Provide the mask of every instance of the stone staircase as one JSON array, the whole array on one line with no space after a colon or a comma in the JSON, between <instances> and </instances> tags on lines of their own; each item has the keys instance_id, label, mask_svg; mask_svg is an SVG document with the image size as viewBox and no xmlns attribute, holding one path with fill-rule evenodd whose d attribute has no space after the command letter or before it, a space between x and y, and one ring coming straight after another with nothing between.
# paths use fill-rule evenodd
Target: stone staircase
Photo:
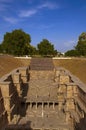
<instances>
[{"instance_id":1,"label":"stone staircase","mask_svg":"<svg viewBox=\"0 0 86 130\"><path fill-rule=\"evenodd\" d=\"M54 66L53 62L51 58L33 58L31 59L30 68L30 80L37 79L35 80L39 79L37 80L44 79L48 79L46 80L53 79L54 75Z\"/></svg>"},{"instance_id":2,"label":"stone staircase","mask_svg":"<svg viewBox=\"0 0 86 130\"><path fill-rule=\"evenodd\" d=\"M31 59L30 68L32 70L53 70L54 69L54 65L52 59L53 58L33 58Z\"/></svg>"}]
</instances>

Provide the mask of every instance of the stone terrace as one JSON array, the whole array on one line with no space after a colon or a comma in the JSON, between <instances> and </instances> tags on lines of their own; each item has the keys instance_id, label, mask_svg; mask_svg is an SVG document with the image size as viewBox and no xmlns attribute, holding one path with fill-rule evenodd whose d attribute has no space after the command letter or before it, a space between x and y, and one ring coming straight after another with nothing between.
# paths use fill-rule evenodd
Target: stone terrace
<instances>
[{"instance_id":1,"label":"stone terrace","mask_svg":"<svg viewBox=\"0 0 86 130\"><path fill-rule=\"evenodd\" d=\"M0 126L0 130L30 130L28 129L39 130L41 129L44 130L86 130L86 85L83 84L80 80L75 77L68 71L63 68L54 68L52 60L49 58L43 59L37 58L31 60L31 64L30 67L25 67L19 68L15 70L9 74L5 76L0 79Z\"/></svg>"}]
</instances>

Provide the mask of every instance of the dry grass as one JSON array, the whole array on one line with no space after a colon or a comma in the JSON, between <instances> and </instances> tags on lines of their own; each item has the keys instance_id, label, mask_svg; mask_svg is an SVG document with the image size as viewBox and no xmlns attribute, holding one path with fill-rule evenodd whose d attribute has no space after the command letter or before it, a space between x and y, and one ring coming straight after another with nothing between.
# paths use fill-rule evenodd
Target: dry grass
<instances>
[{"instance_id":1,"label":"dry grass","mask_svg":"<svg viewBox=\"0 0 86 130\"><path fill-rule=\"evenodd\" d=\"M1 77L6 74L13 70L13 69L23 66L28 66L30 61L31 60L25 60L15 59L14 57L10 56L0 56L0 77Z\"/></svg>"},{"instance_id":2,"label":"dry grass","mask_svg":"<svg viewBox=\"0 0 86 130\"><path fill-rule=\"evenodd\" d=\"M80 80L86 84L86 59L57 59L59 60L54 60L54 65L58 67L59 65L59 67L63 67L70 71L70 72L79 78L80 78Z\"/></svg>"}]
</instances>

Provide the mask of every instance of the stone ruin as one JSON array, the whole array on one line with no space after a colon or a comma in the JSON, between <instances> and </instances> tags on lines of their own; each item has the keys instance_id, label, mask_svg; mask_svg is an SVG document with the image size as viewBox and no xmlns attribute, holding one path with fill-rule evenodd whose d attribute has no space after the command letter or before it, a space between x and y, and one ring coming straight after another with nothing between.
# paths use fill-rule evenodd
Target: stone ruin
<instances>
[{"instance_id":1,"label":"stone ruin","mask_svg":"<svg viewBox=\"0 0 86 130\"><path fill-rule=\"evenodd\" d=\"M0 130L42 130L86 130L86 85L83 84L79 79L74 76L68 71L63 68L55 68L53 64L52 59L48 58L40 59L42 58L35 58L37 59L32 58L30 65L31 66L25 67L21 67L14 70L0 79Z\"/></svg>"}]
</instances>

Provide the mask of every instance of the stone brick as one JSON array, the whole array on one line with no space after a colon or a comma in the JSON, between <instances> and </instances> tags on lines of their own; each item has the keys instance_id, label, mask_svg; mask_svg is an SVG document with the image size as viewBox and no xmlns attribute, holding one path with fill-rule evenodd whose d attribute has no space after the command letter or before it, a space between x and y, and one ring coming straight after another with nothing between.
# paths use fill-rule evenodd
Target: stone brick
<instances>
[{"instance_id":1,"label":"stone brick","mask_svg":"<svg viewBox=\"0 0 86 130\"><path fill-rule=\"evenodd\" d=\"M59 83L61 84L65 84L70 82L70 78L69 75L60 75L60 78Z\"/></svg>"},{"instance_id":2,"label":"stone brick","mask_svg":"<svg viewBox=\"0 0 86 130\"><path fill-rule=\"evenodd\" d=\"M23 67L19 69L19 74L20 72L21 76L25 76L28 75L29 71L28 73L28 68L27 67Z\"/></svg>"},{"instance_id":3,"label":"stone brick","mask_svg":"<svg viewBox=\"0 0 86 130\"><path fill-rule=\"evenodd\" d=\"M13 89L12 88L12 83L10 82L2 82L1 81L0 86L2 92L2 96L5 97L9 97L12 93Z\"/></svg>"},{"instance_id":4,"label":"stone brick","mask_svg":"<svg viewBox=\"0 0 86 130\"><path fill-rule=\"evenodd\" d=\"M20 83L21 81L21 74L19 73L13 73L12 75L13 83Z\"/></svg>"}]
</instances>

